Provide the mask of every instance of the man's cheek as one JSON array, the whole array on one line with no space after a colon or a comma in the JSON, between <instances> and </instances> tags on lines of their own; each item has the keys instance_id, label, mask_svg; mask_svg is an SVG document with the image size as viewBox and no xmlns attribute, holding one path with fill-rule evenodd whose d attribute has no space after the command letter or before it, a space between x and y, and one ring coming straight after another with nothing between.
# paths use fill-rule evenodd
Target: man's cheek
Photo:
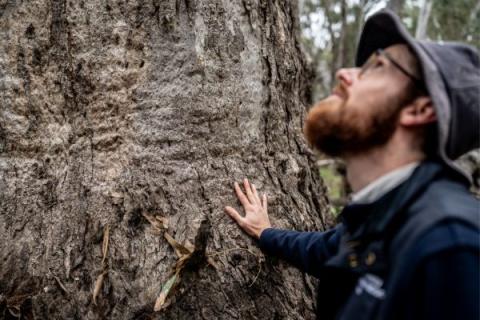
<instances>
[{"instance_id":1,"label":"man's cheek","mask_svg":"<svg viewBox=\"0 0 480 320\"><path fill-rule=\"evenodd\" d=\"M377 106L380 104L383 104L382 99L377 97L374 93L369 92L362 95L353 95L346 104L346 108L350 111L355 113L364 114L368 114L377 110Z\"/></svg>"}]
</instances>

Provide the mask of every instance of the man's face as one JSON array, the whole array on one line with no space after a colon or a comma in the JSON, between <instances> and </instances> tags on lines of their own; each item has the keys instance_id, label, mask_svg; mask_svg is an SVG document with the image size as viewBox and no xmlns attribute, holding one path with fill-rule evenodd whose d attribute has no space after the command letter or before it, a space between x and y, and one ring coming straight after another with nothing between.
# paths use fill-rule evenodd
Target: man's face
<instances>
[{"instance_id":1,"label":"man's face","mask_svg":"<svg viewBox=\"0 0 480 320\"><path fill-rule=\"evenodd\" d=\"M392 136L397 126L398 116L402 106L406 103L406 93L411 79L394 66L385 56L379 55L369 60L368 68L358 68L342 69L338 71L336 76L338 83L329 96L312 107L306 118L304 130L307 139L311 145L331 156L346 156L366 151L370 149L384 145ZM412 70L411 63L413 57L405 45L394 45L384 50L388 55L408 71Z\"/></svg>"}]
</instances>

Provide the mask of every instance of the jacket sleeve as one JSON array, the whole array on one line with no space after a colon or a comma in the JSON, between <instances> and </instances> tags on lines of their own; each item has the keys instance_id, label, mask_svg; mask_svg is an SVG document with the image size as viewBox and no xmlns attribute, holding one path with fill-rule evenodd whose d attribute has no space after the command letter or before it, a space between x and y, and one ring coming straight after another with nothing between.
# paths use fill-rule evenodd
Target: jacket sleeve
<instances>
[{"instance_id":1,"label":"jacket sleeve","mask_svg":"<svg viewBox=\"0 0 480 320\"><path fill-rule=\"evenodd\" d=\"M336 227L326 232L302 232L285 230L270 228L263 231L260 237L259 242L260 247L264 253L281 258L305 272L316 277L320 276L320 270L323 263L337 251L339 244L342 225Z\"/></svg>"}]
</instances>

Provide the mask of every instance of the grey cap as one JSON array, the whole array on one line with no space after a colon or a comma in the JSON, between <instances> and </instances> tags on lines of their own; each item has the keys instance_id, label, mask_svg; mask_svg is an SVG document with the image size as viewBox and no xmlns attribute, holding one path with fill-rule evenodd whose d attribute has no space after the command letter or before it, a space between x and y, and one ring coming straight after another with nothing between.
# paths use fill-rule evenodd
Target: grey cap
<instances>
[{"instance_id":1,"label":"grey cap","mask_svg":"<svg viewBox=\"0 0 480 320\"><path fill-rule=\"evenodd\" d=\"M361 66L376 49L383 48L400 43L408 45L418 58L420 63L426 88L433 102L437 114L438 140L438 156L449 166L464 176L471 182L471 177L456 164L452 161L465 153L480 146L480 61L478 52L474 47L459 43L422 41L417 40L411 36L397 15L386 8L371 16L366 22L361 35L357 51L356 65Z\"/></svg>"}]
</instances>

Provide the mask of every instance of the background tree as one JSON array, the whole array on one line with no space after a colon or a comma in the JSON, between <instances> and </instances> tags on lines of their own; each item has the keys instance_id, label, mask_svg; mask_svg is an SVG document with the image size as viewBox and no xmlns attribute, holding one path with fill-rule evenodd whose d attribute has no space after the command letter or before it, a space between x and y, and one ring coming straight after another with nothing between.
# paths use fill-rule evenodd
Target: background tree
<instances>
[{"instance_id":1,"label":"background tree","mask_svg":"<svg viewBox=\"0 0 480 320\"><path fill-rule=\"evenodd\" d=\"M433 3L433 0L424 0L419 13L418 15L416 29L415 34L415 38L425 40L426 36L427 27L430 16Z\"/></svg>"},{"instance_id":2,"label":"background tree","mask_svg":"<svg viewBox=\"0 0 480 320\"><path fill-rule=\"evenodd\" d=\"M405 1L406 0L389 0L387 3L386 7L398 14L401 14Z\"/></svg>"},{"instance_id":3,"label":"background tree","mask_svg":"<svg viewBox=\"0 0 480 320\"><path fill-rule=\"evenodd\" d=\"M300 130L309 100L310 73L300 49L298 15L295 1L219 1L198 1L32 0L0 2L0 193L0 317L39 319L145 319L313 319L315 294L314 281L280 261L263 256L256 245L222 211L226 204L237 204L232 183L248 176L269 198L269 209L275 226L319 231L328 225L328 204L322 183L314 167L314 157L305 144Z\"/></svg>"},{"instance_id":4,"label":"background tree","mask_svg":"<svg viewBox=\"0 0 480 320\"><path fill-rule=\"evenodd\" d=\"M446 41L452 40L466 42L478 48L480 47L480 0L462 0L458 1L446 0L435 0L433 2L431 15L428 21L428 28L427 33L429 38L433 40Z\"/></svg>"}]
</instances>

